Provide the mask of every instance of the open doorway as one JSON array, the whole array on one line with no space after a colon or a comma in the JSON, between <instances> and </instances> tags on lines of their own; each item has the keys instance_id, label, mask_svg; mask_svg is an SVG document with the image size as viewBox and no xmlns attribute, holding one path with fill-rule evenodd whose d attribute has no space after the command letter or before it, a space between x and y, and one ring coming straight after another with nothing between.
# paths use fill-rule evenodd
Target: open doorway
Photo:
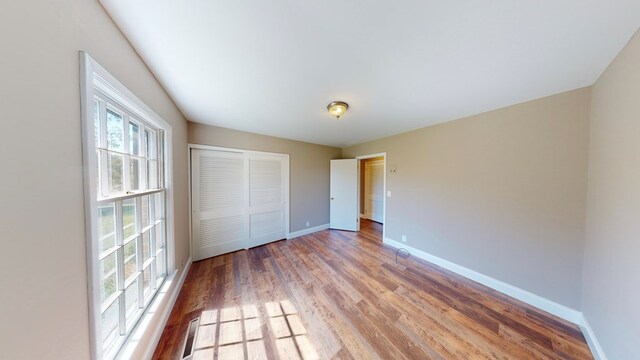
<instances>
[{"instance_id":1,"label":"open doorway","mask_svg":"<svg viewBox=\"0 0 640 360\"><path fill-rule=\"evenodd\" d=\"M380 153L357 157L358 163L358 200L359 216L362 221L373 222L376 227L381 226L384 235L384 228L386 209L386 153ZM357 229L360 230L360 225Z\"/></svg>"}]
</instances>

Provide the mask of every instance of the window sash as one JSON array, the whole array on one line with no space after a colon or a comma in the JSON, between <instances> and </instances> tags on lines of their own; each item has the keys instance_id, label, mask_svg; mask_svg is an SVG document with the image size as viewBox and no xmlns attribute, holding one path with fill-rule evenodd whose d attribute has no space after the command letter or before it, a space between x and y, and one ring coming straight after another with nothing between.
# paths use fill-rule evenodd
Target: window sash
<instances>
[{"instance_id":1,"label":"window sash","mask_svg":"<svg viewBox=\"0 0 640 360\"><path fill-rule=\"evenodd\" d=\"M99 180L97 184L98 192L98 201L105 199L116 199L132 192L140 192L164 188L164 173L162 157L157 155L163 154L164 139L163 131L141 120L130 112L118 105L96 89L93 104L98 107L99 120L98 120L99 128L97 132L101 138L96 139L95 146L98 153L98 170ZM116 114L122 119L122 146L117 149L109 148L108 143L109 132L107 123L107 111ZM122 190L117 192L111 192L112 179L109 172L110 156L116 156L121 157L122 161L121 169L122 173L120 178ZM130 123L138 127L138 152L132 154L130 148L131 142ZM138 187L133 190L131 186L131 161L138 161L137 177ZM146 179L150 179L147 172L149 163L157 163L154 173L155 186L151 187ZM148 148L149 144L153 147L151 152ZM147 137L152 138L147 142Z\"/></svg>"},{"instance_id":2,"label":"window sash","mask_svg":"<svg viewBox=\"0 0 640 360\"><path fill-rule=\"evenodd\" d=\"M136 207L135 233L127 239L124 238L124 213L123 209L124 199L115 200L116 218L116 246L107 250L100 255L101 260L116 252L117 290L101 303L100 313L102 317L117 300L119 316L118 320L119 328L118 336L107 337L107 342L102 344L103 350L107 353L118 347L119 340L123 340L130 333L161 286L167 274L166 263L167 263L166 220L163 209L163 214L156 214L158 193L163 199L163 207L166 207L165 194L163 189L149 193L130 195L126 199L133 199ZM137 286L137 309L127 308L126 290L131 286ZM148 197L148 215L151 219L148 226L142 227L141 204L145 196ZM126 261L131 259L135 257L135 271L125 278L125 271ZM125 246L132 243L136 244L133 254L125 258ZM145 253L143 240L145 236L148 240L147 250L148 258L143 257ZM144 286L145 272L148 278L148 286ZM159 262L162 267L160 275L158 270ZM104 286L102 277L99 286ZM157 239L160 235L164 239Z\"/></svg>"},{"instance_id":3,"label":"window sash","mask_svg":"<svg viewBox=\"0 0 640 360\"><path fill-rule=\"evenodd\" d=\"M98 208L108 204L115 204L115 245L99 253L99 262L116 253L115 273L117 273L116 290L100 303L99 313L101 318L118 302L118 326L116 335L110 333L99 340L103 353L115 355L126 338L131 332L163 283L167 274L167 249L166 190L164 186L164 169L163 164L164 142L163 131L140 120L121 107L115 104L105 95L94 89L96 93L93 101L98 107L98 119L99 128L94 131L100 137L95 139L95 150L99 156L96 183L98 191L94 202ZM122 120L121 146L116 149L108 148L108 136L107 111L117 114ZM112 178L109 171L109 159L111 155L121 156L122 160L122 173L120 179L123 191L112 193ZM135 226L134 234L125 237L124 204L126 200L133 201L135 209L135 220L131 226ZM156 164L154 187L149 189L147 164L153 160ZM131 189L131 160L138 161L137 176L137 189ZM131 152L131 123L138 128L137 151ZM137 300L128 300L136 306L127 308L127 289L132 290L132 285L136 287ZM143 198L147 200L147 211L148 223L143 228L141 211ZM135 270L127 276L125 269L135 257ZM125 247L133 242L135 251L125 258ZM158 197L162 198L161 217L156 216ZM97 239L91 239L98 248L102 239L108 238L110 234ZM105 285L102 272L100 273L98 286L102 289ZM157 236L163 236L162 242L158 241ZM148 258L143 256L148 252ZM143 243L145 238L148 244Z\"/></svg>"}]
</instances>

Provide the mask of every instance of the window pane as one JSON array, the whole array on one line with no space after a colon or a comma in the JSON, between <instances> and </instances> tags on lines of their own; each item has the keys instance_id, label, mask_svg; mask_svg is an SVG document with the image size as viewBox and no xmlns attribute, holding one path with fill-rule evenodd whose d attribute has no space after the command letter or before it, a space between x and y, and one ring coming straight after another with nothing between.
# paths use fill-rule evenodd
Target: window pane
<instances>
[{"instance_id":1,"label":"window pane","mask_svg":"<svg viewBox=\"0 0 640 360\"><path fill-rule=\"evenodd\" d=\"M119 301L115 300L113 303L102 315L102 325L103 347L106 350L110 348L118 337L119 335Z\"/></svg>"},{"instance_id":2,"label":"window pane","mask_svg":"<svg viewBox=\"0 0 640 360\"><path fill-rule=\"evenodd\" d=\"M104 184L102 184L101 177L102 168L101 165L102 164L101 151L97 149L96 154L96 161L97 159L96 166L97 164L96 173L96 186L97 196L98 198L103 197L103 188Z\"/></svg>"},{"instance_id":3,"label":"window pane","mask_svg":"<svg viewBox=\"0 0 640 360\"><path fill-rule=\"evenodd\" d=\"M121 155L111 153L108 155L109 161L108 165L109 173L109 177L110 187L109 191L111 194L116 193L121 193L124 191L123 184L123 156Z\"/></svg>"},{"instance_id":4,"label":"window pane","mask_svg":"<svg viewBox=\"0 0 640 360\"><path fill-rule=\"evenodd\" d=\"M115 246L115 203L110 203L98 207L98 230L99 248L99 252L102 252L114 246Z\"/></svg>"},{"instance_id":5,"label":"window pane","mask_svg":"<svg viewBox=\"0 0 640 360\"><path fill-rule=\"evenodd\" d=\"M161 192L154 195L155 197L154 201L155 209L155 221L160 220L164 218L164 192Z\"/></svg>"},{"instance_id":6,"label":"window pane","mask_svg":"<svg viewBox=\"0 0 640 360\"><path fill-rule=\"evenodd\" d=\"M149 297L152 288L151 283L151 270L152 266L150 264L143 272L143 281L144 293L145 303L148 299L148 295Z\"/></svg>"},{"instance_id":7,"label":"window pane","mask_svg":"<svg viewBox=\"0 0 640 360\"><path fill-rule=\"evenodd\" d=\"M100 142L101 139L100 134L100 129L99 102L96 100L94 100L93 105L94 128L95 138L95 145L96 147L100 147L101 143Z\"/></svg>"},{"instance_id":8,"label":"window pane","mask_svg":"<svg viewBox=\"0 0 640 360\"><path fill-rule=\"evenodd\" d=\"M156 227L152 227L149 231L150 243L150 256L155 256L155 252L157 251L156 238L156 231L157 233Z\"/></svg>"},{"instance_id":9,"label":"window pane","mask_svg":"<svg viewBox=\"0 0 640 360\"><path fill-rule=\"evenodd\" d=\"M157 253L156 258L156 273L157 278L160 278L165 276L165 251L160 249Z\"/></svg>"},{"instance_id":10,"label":"window pane","mask_svg":"<svg viewBox=\"0 0 640 360\"><path fill-rule=\"evenodd\" d=\"M157 157L157 149L155 137L155 132L149 130L145 130L145 140L147 148L147 158L152 159L156 159Z\"/></svg>"},{"instance_id":11,"label":"window pane","mask_svg":"<svg viewBox=\"0 0 640 360\"><path fill-rule=\"evenodd\" d=\"M101 289L101 301L103 302L110 296L116 292L117 288L116 256L116 251L100 261Z\"/></svg>"},{"instance_id":12,"label":"window pane","mask_svg":"<svg viewBox=\"0 0 640 360\"><path fill-rule=\"evenodd\" d=\"M124 245L124 276L127 281L132 275L133 275L137 272L136 251L136 245L137 241L135 239Z\"/></svg>"},{"instance_id":13,"label":"window pane","mask_svg":"<svg viewBox=\"0 0 640 360\"><path fill-rule=\"evenodd\" d=\"M149 201L150 197L148 196L142 196L141 199L141 225L143 229L150 225Z\"/></svg>"},{"instance_id":14,"label":"window pane","mask_svg":"<svg viewBox=\"0 0 640 360\"><path fill-rule=\"evenodd\" d=\"M129 238L137 233L136 224L136 204L135 199L129 199L124 201L123 202L123 234L125 240Z\"/></svg>"},{"instance_id":15,"label":"window pane","mask_svg":"<svg viewBox=\"0 0 640 360\"><path fill-rule=\"evenodd\" d=\"M151 160L147 161L147 188L150 189L157 189L158 187L158 162L155 160Z\"/></svg>"},{"instance_id":16,"label":"window pane","mask_svg":"<svg viewBox=\"0 0 640 360\"><path fill-rule=\"evenodd\" d=\"M147 261L150 257L151 252L150 249L150 231L146 231L142 236L142 247L143 263Z\"/></svg>"},{"instance_id":17,"label":"window pane","mask_svg":"<svg viewBox=\"0 0 640 360\"><path fill-rule=\"evenodd\" d=\"M124 151L124 128L122 116L110 110L107 110L107 148L111 150L120 151L120 152Z\"/></svg>"},{"instance_id":18,"label":"window pane","mask_svg":"<svg viewBox=\"0 0 640 360\"><path fill-rule=\"evenodd\" d=\"M139 190L140 188L140 159L135 158L131 157L129 161L130 165L130 189L133 190Z\"/></svg>"},{"instance_id":19,"label":"window pane","mask_svg":"<svg viewBox=\"0 0 640 360\"><path fill-rule=\"evenodd\" d=\"M160 249L165 247L165 240L164 242L165 237L164 226L165 222L161 220L161 222L157 224L154 228L156 232L155 239L156 249Z\"/></svg>"},{"instance_id":20,"label":"window pane","mask_svg":"<svg viewBox=\"0 0 640 360\"><path fill-rule=\"evenodd\" d=\"M134 123L130 122L129 124L130 144L130 154L135 155L139 155L140 153L140 129L138 125Z\"/></svg>"},{"instance_id":21,"label":"window pane","mask_svg":"<svg viewBox=\"0 0 640 360\"><path fill-rule=\"evenodd\" d=\"M138 282L134 281L126 290L125 294L126 310L126 326L128 331L133 328L134 323L133 322L134 319L139 310L139 305Z\"/></svg>"}]
</instances>

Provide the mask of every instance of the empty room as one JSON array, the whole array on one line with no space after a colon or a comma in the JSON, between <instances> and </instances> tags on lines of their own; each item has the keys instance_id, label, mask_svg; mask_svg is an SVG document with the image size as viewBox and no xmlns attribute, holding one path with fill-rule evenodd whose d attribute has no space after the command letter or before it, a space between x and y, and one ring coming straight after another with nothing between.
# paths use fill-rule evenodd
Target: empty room
<instances>
[{"instance_id":1,"label":"empty room","mask_svg":"<svg viewBox=\"0 0 640 360\"><path fill-rule=\"evenodd\" d=\"M4 129L0 142L1 156L0 358L15 360L133 360L510 359L640 360L640 0L491 1L328 1L6 0L0 6L0 82Z\"/></svg>"}]
</instances>

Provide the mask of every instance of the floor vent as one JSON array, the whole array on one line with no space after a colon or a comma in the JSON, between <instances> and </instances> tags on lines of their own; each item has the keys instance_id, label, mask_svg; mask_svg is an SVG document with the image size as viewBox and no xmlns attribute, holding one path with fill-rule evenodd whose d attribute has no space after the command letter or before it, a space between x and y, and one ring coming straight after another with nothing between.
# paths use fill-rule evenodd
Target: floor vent
<instances>
[{"instance_id":1,"label":"floor vent","mask_svg":"<svg viewBox=\"0 0 640 360\"><path fill-rule=\"evenodd\" d=\"M398 256L400 252L407 255L403 256L400 257L407 259L410 255L409 251L403 248L398 248L396 252L396 258L395 266L398 266Z\"/></svg>"},{"instance_id":2,"label":"floor vent","mask_svg":"<svg viewBox=\"0 0 640 360\"><path fill-rule=\"evenodd\" d=\"M191 359L193 355L194 349L194 344L200 319L196 318L190 322L185 337L181 359Z\"/></svg>"}]
</instances>

